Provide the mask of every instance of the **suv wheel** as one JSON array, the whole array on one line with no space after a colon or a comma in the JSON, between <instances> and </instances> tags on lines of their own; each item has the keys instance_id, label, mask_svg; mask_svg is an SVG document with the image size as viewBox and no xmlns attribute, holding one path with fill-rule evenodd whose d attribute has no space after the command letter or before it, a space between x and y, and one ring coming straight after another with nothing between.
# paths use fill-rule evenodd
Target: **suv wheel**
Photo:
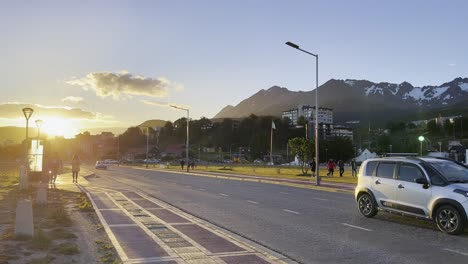
<instances>
[{"instance_id":1,"label":"suv wheel","mask_svg":"<svg viewBox=\"0 0 468 264\"><path fill-rule=\"evenodd\" d=\"M369 218L374 217L377 213L376 203L370 195L366 193L359 195L358 202L357 200L359 210L362 215Z\"/></svg>"},{"instance_id":2,"label":"suv wheel","mask_svg":"<svg viewBox=\"0 0 468 264\"><path fill-rule=\"evenodd\" d=\"M436 215L436 223L439 230L447 234L454 235L462 233L464 230L464 226L463 221L460 214L457 209L450 205L445 205L437 209Z\"/></svg>"}]
</instances>

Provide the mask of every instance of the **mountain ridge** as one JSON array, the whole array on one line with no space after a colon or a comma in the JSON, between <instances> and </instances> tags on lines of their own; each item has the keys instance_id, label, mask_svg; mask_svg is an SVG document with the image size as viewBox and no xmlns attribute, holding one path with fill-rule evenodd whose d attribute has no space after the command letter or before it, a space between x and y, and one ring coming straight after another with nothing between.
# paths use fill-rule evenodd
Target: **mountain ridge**
<instances>
[{"instance_id":1,"label":"mountain ridge","mask_svg":"<svg viewBox=\"0 0 468 264\"><path fill-rule=\"evenodd\" d=\"M438 108L446 108L468 100L468 78L459 77L437 86L431 85L416 87L406 81L399 84L384 82L377 83L366 80L344 79L331 79L319 87L319 106L327 107L334 109L334 119L342 123L351 120L360 119L364 122L377 120L383 122L409 114L413 114L422 111L432 111ZM253 95L245 99L235 106L226 106L213 118L240 118L249 116L250 114L261 115L281 116L282 111L295 108L299 105L315 105L315 89L310 91L291 91L284 87L273 86L268 89L262 89Z\"/></svg>"}]
</instances>

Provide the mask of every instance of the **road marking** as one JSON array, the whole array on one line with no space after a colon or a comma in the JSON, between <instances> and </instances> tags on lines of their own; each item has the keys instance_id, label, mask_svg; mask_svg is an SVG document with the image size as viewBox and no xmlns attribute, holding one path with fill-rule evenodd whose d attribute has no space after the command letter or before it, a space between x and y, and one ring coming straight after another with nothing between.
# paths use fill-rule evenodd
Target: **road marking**
<instances>
[{"instance_id":1,"label":"road marking","mask_svg":"<svg viewBox=\"0 0 468 264\"><path fill-rule=\"evenodd\" d=\"M205 189L198 189L201 191L205 191Z\"/></svg>"},{"instance_id":2,"label":"road marking","mask_svg":"<svg viewBox=\"0 0 468 264\"><path fill-rule=\"evenodd\" d=\"M247 202L255 204L257 204L259 203L251 200L246 200Z\"/></svg>"},{"instance_id":3,"label":"road marking","mask_svg":"<svg viewBox=\"0 0 468 264\"><path fill-rule=\"evenodd\" d=\"M284 211L295 214L299 215L301 213L298 212L286 209L283 209Z\"/></svg>"},{"instance_id":4,"label":"road marking","mask_svg":"<svg viewBox=\"0 0 468 264\"><path fill-rule=\"evenodd\" d=\"M229 197L229 195L222 193L218 193L222 196Z\"/></svg>"},{"instance_id":5,"label":"road marking","mask_svg":"<svg viewBox=\"0 0 468 264\"><path fill-rule=\"evenodd\" d=\"M459 254L466 256L468 256L468 253L461 252L459 251L446 248L444 249L443 250Z\"/></svg>"},{"instance_id":6,"label":"road marking","mask_svg":"<svg viewBox=\"0 0 468 264\"><path fill-rule=\"evenodd\" d=\"M354 228L363 230L371 232L373 230L365 228L349 224L345 223L342 223L342 225L343 225Z\"/></svg>"},{"instance_id":7,"label":"road marking","mask_svg":"<svg viewBox=\"0 0 468 264\"><path fill-rule=\"evenodd\" d=\"M289 194L286 192L278 192L281 194Z\"/></svg>"},{"instance_id":8,"label":"road marking","mask_svg":"<svg viewBox=\"0 0 468 264\"><path fill-rule=\"evenodd\" d=\"M318 198L311 198L313 199L323 201L328 201L328 199Z\"/></svg>"}]
</instances>

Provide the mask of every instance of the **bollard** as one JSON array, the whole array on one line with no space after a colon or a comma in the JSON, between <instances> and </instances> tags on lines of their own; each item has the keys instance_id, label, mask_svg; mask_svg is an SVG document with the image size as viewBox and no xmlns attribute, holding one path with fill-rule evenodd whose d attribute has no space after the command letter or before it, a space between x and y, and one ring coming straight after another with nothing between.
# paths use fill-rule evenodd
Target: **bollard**
<instances>
[{"instance_id":1,"label":"bollard","mask_svg":"<svg viewBox=\"0 0 468 264\"><path fill-rule=\"evenodd\" d=\"M34 235L33 218L32 207L32 203L30 200L24 199L26 200L20 200L17 205L16 212L16 218L15 235L18 236L28 236L32 237Z\"/></svg>"},{"instance_id":2,"label":"bollard","mask_svg":"<svg viewBox=\"0 0 468 264\"><path fill-rule=\"evenodd\" d=\"M36 201L37 204L42 205L46 205L47 203L47 185L48 184L40 183L38 187Z\"/></svg>"},{"instance_id":3,"label":"bollard","mask_svg":"<svg viewBox=\"0 0 468 264\"><path fill-rule=\"evenodd\" d=\"M20 188L21 190L25 190L28 189L28 175L26 167L23 165L21 165L20 168Z\"/></svg>"}]
</instances>

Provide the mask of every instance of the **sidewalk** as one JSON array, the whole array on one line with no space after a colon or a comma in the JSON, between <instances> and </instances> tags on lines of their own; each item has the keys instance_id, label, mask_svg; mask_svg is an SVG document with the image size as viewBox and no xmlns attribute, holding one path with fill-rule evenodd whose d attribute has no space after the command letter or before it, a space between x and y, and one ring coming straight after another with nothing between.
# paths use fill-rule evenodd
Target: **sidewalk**
<instances>
[{"instance_id":1,"label":"sidewalk","mask_svg":"<svg viewBox=\"0 0 468 264\"><path fill-rule=\"evenodd\" d=\"M104 228L112 242L121 259L125 263L151 263L168 264L177 263L200 264L221 263L226 264L255 263L259 264L268 263L285 263L282 256L273 256L242 242L218 229L161 201L142 193L131 191L116 191L105 188L90 187L80 187L88 196Z\"/></svg>"},{"instance_id":2,"label":"sidewalk","mask_svg":"<svg viewBox=\"0 0 468 264\"><path fill-rule=\"evenodd\" d=\"M202 176L219 178L239 180L244 180L277 184L281 184L298 187L303 187L317 189L350 193L354 193L354 190L356 186L355 184L345 183L341 183L329 182L321 181L319 186L316 185L316 178L312 176L310 180L304 180L286 179L263 176L259 176L251 175L228 173L216 172L209 172L195 169L188 172L184 170L172 170L161 168L149 168L137 167L135 168L146 170L156 170L168 172L175 172L188 175Z\"/></svg>"}]
</instances>

